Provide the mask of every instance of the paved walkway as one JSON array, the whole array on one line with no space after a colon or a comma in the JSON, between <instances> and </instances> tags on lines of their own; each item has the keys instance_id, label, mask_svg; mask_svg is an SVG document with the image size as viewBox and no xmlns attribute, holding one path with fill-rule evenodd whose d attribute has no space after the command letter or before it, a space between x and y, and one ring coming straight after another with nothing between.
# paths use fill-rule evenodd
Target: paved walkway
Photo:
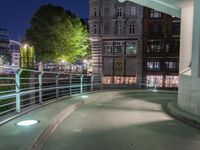
<instances>
[{"instance_id":1,"label":"paved walkway","mask_svg":"<svg viewBox=\"0 0 200 150\"><path fill-rule=\"evenodd\" d=\"M54 134L52 134L44 146L43 150L200 150L200 130L191 127L173 118L164 112L168 102L175 101L177 97L176 93L163 93L141 92L136 92L131 91L127 92L120 92L119 96L110 98L103 102L96 102L83 107L77 111L73 112L59 127Z\"/></svg>"}]
</instances>

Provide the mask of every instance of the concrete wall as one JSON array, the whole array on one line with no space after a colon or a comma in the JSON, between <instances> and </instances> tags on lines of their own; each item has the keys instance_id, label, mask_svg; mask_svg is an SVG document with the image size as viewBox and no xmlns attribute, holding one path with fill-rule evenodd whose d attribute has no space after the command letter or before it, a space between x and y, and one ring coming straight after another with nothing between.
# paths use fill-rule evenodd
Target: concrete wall
<instances>
[{"instance_id":1,"label":"concrete wall","mask_svg":"<svg viewBox=\"0 0 200 150\"><path fill-rule=\"evenodd\" d=\"M192 113L196 115L200 116L200 83L200 78L196 77L194 77L187 75L180 75L180 81L178 97L178 103L179 107L185 111Z\"/></svg>"}]
</instances>

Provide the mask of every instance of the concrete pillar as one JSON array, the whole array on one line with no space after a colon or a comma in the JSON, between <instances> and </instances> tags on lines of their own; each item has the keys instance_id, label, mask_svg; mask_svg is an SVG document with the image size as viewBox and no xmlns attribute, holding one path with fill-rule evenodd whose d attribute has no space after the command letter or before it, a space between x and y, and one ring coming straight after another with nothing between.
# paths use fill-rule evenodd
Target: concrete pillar
<instances>
[{"instance_id":1,"label":"concrete pillar","mask_svg":"<svg viewBox=\"0 0 200 150\"><path fill-rule=\"evenodd\" d=\"M180 67L180 72L181 72L190 66L191 62L192 54L192 46L193 28L193 13L194 15L193 6L193 2L192 2L188 4L183 6L182 8L181 15L181 32L180 49L180 64L179 69Z\"/></svg>"},{"instance_id":2,"label":"concrete pillar","mask_svg":"<svg viewBox=\"0 0 200 150\"><path fill-rule=\"evenodd\" d=\"M192 52L192 76L199 77L200 75L200 8L199 10L200 4L200 0L195 0L194 3L194 11L193 28L193 35Z\"/></svg>"}]
</instances>

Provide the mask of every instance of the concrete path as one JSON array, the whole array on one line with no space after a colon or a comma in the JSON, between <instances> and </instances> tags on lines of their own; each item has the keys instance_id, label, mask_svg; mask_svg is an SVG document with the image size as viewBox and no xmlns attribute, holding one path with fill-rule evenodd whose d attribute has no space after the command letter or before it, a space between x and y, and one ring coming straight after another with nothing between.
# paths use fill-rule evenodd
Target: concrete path
<instances>
[{"instance_id":1,"label":"concrete path","mask_svg":"<svg viewBox=\"0 0 200 150\"><path fill-rule=\"evenodd\" d=\"M118 96L107 99L105 96L105 102L98 102L90 104L74 112L63 122L52 136L47 141L43 148L45 150L200 150L200 130L191 127L171 117L165 112L167 104L172 101L175 101L177 97L176 93L163 93L141 92L136 92L130 91L128 92L120 92Z\"/></svg>"}]
</instances>

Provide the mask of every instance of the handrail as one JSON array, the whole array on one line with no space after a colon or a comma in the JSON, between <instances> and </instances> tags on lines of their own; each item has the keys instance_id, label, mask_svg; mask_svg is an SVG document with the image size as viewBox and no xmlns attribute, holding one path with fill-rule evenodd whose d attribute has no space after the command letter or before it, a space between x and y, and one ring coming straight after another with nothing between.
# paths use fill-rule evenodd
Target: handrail
<instances>
[{"instance_id":1,"label":"handrail","mask_svg":"<svg viewBox=\"0 0 200 150\"><path fill-rule=\"evenodd\" d=\"M1 116L14 111L19 114L24 107L28 108L33 105L40 105L47 101L59 100L67 96L71 96L79 94L83 94L86 92L91 92L101 90L101 76L97 75L87 74L78 74L61 72L57 72L43 71L27 69L15 67L4 66L0 66L0 116ZM13 72L9 76L1 73L7 72Z\"/></svg>"}]
</instances>

